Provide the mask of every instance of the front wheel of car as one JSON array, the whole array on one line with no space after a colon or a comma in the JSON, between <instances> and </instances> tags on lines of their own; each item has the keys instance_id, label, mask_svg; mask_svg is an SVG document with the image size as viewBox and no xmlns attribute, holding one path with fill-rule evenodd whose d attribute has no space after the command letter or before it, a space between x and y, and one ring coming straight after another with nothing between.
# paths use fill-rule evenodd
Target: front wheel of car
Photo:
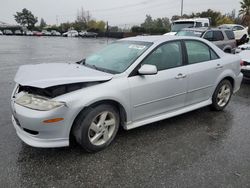
<instances>
[{"instance_id":1,"label":"front wheel of car","mask_svg":"<svg viewBox=\"0 0 250 188\"><path fill-rule=\"evenodd\" d=\"M231 98L233 91L232 85L230 81L226 80L224 80L220 82L216 88L216 89L212 97L212 109L217 110L215 111L220 111L224 109L228 104Z\"/></svg>"},{"instance_id":2,"label":"front wheel of car","mask_svg":"<svg viewBox=\"0 0 250 188\"><path fill-rule=\"evenodd\" d=\"M96 152L102 150L108 146L110 145L110 144L114 139L117 133L119 127L120 121L118 110L113 106L108 104L103 104L89 109L80 113L76 121L74 126L73 133L75 137L77 142L86 150L89 152Z\"/></svg>"}]
</instances>

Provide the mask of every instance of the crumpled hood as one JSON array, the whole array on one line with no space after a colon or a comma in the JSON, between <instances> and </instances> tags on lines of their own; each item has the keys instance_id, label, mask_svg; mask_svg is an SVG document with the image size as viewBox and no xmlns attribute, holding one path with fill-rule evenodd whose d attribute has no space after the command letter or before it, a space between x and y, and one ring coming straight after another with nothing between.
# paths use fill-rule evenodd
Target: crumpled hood
<instances>
[{"instance_id":1,"label":"crumpled hood","mask_svg":"<svg viewBox=\"0 0 250 188\"><path fill-rule=\"evenodd\" d=\"M20 66L15 77L15 82L21 85L26 86L31 86L40 88L44 88L58 85L76 83L86 82L103 81L107 81L112 79L113 75L111 74L92 69L82 65L77 64L65 63L44 63L46 64L26 65Z\"/></svg>"}]
</instances>

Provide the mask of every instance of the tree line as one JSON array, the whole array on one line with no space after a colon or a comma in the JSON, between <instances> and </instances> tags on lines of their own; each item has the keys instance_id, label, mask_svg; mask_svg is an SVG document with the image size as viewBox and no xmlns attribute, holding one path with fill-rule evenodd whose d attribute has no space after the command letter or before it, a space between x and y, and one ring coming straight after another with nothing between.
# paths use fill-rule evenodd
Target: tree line
<instances>
[{"instance_id":1,"label":"tree line","mask_svg":"<svg viewBox=\"0 0 250 188\"><path fill-rule=\"evenodd\" d=\"M246 26L250 26L250 0L243 0L245 1L249 1L249 10L243 10L242 8L238 16L235 10L231 12L226 14L222 14L221 12L209 9L205 11L189 14L191 15L185 14L182 16L176 15L172 16L171 20L168 18L159 18L153 19L150 15L146 15L146 19L145 20L142 24L138 26L134 26L131 28L132 32L139 33L160 34L165 33L170 31L171 27L170 21L174 21L179 19L198 18L198 17L203 18L210 18L212 28L223 24L240 24Z\"/></svg>"},{"instance_id":2,"label":"tree line","mask_svg":"<svg viewBox=\"0 0 250 188\"><path fill-rule=\"evenodd\" d=\"M40 23L41 24L37 24L38 22L38 18L34 16L32 12L25 8L21 10L23 11L18 12L14 15L15 21L19 24L25 27L29 30L35 30L40 31L44 29L55 30L62 32L60 33L68 31L70 29L74 29L79 31L88 30L99 32L101 31L105 31L106 24L104 21L100 20L99 21L94 19L89 12L90 11L85 11L82 7L77 13L76 19L74 22L70 22L62 23L59 26L55 25L47 25L47 24L43 18L41 18Z\"/></svg>"},{"instance_id":3,"label":"tree line","mask_svg":"<svg viewBox=\"0 0 250 188\"><path fill-rule=\"evenodd\" d=\"M235 9L231 12L226 14L222 14L221 12L210 9L200 12L189 14L184 14L183 16L175 15L170 19L166 17L153 19L150 15L146 15L145 21L139 25L133 26L130 31L137 33L160 34L165 33L170 31L171 27L171 21L177 20L181 18L208 17L211 21L211 26L217 26L223 24L233 24L231 23L240 24L246 26L250 26L250 0L243 0L240 2L241 8L237 16ZM37 26L38 18L33 15L32 12L24 8L21 12L17 12L14 16L16 22L23 26L27 27L30 30L41 30L45 28L54 29L61 32L65 32L71 29L75 29L79 31L82 30L86 30L98 32L102 32L108 29L105 22L101 20L95 20L91 15L89 11L85 11L82 7L77 13L76 19L74 22L70 22L62 23L58 26L56 25L48 26L42 17L40 21L40 25ZM114 27L117 32L119 27Z\"/></svg>"}]
</instances>

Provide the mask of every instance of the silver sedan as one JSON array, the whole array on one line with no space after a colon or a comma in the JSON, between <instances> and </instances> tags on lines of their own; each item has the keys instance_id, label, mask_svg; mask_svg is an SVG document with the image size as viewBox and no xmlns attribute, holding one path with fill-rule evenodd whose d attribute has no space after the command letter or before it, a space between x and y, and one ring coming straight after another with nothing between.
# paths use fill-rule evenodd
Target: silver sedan
<instances>
[{"instance_id":1,"label":"silver sedan","mask_svg":"<svg viewBox=\"0 0 250 188\"><path fill-rule=\"evenodd\" d=\"M143 36L139 37L128 38L117 41L109 45L102 50L76 63L54 63L48 64L26 65L20 67L15 77L16 86L11 97L12 115L12 120L18 136L27 144L36 147L58 147L69 146L72 137L87 151L92 152L101 150L108 146L114 139L119 128L122 127L127 130L185 113L209 105L215 110L219 111L224 109L228 104L233 93L239 90L242 79L239 57L225 53L211 43L203 39L188 37L162 36Z\"/></svg>"}]
</instances>

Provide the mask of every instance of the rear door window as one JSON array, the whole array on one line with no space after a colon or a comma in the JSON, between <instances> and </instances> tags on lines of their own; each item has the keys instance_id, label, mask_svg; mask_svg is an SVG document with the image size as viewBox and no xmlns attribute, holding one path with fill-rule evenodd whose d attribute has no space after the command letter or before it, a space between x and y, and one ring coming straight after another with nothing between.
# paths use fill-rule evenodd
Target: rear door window
<instances>
[{"instance_id":1,"label":"rear door window","mask_svg":"<svg viewBox=\"0 0 250 188\"><path fill-rule=\"evenodd\" d=\"M220 41L224 40L224 37L222 32L220 31L213 31L213 37L214 41Z\"/></svg>"},{"instance_id":2,"label":"rear door window","mask_svg":"<svg viewBox=\"0 0 250 188\"><path fill-rule=\"evenodd\" d=\"M204 62L217 59L219 58L218 56L210 47L203 43L199 41L191 40L187 40L189 41L185 41L185 43L187 51L188 60L188 64L193 64L197 63Z\"/></svg>"}]
</instances>

